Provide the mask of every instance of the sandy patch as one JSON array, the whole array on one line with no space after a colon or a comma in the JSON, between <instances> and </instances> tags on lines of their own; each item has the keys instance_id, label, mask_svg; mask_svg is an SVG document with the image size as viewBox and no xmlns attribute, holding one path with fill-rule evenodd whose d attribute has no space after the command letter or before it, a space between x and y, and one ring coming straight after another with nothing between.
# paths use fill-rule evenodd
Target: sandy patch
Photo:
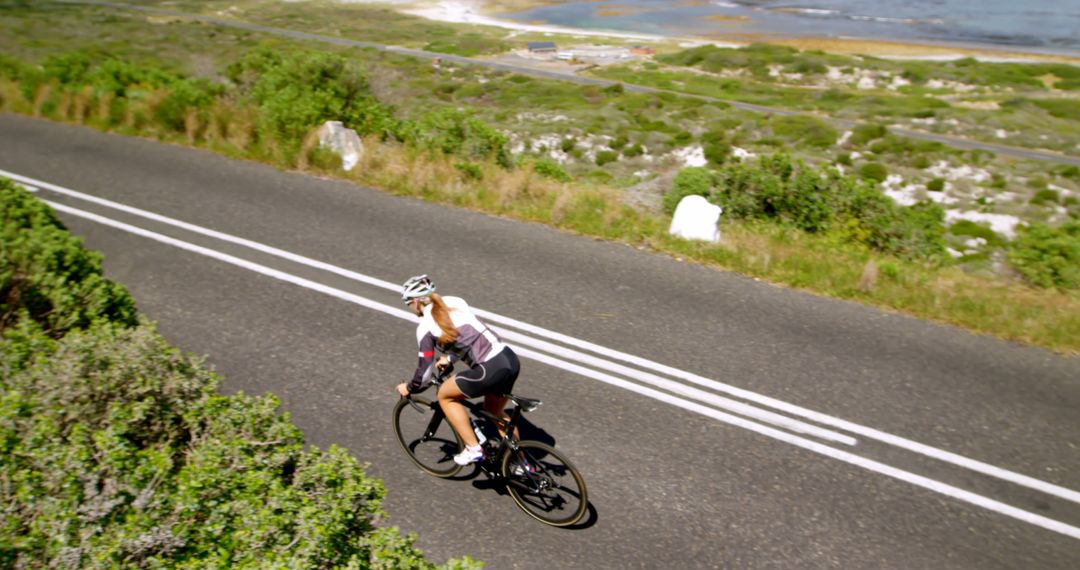
<instances>
[{"instance_id":1,"label":"sandy patch","mask_svg":"<svg viewBox=\"0 0 1080 570\"><path fill-rule=\"evenodd\" d=\"M500 19L487 15L488 7L486 3L473 0L441 0L434 5L411 6L401 12L433 20L454 23L485 25L520 31L599 37L606 37L653 41L659 42L673 39L656 35L620 32L603 30L589 30L577 28L571 28L542 24L527 24Z\"/></svg>"},{"instance_id":2,"label":"sandy patch","mask_svg":"<svg viewBox=\"0 0 1080 570\"><path fill-rule=\"evenodd\" d=\"M803 50L819 50L839 54L858 55L863 54L886 58L940 60L945 61L973 57L981 61L1010 62L1030 62L1047 61L1079 64L1080 57L987 49L970 48L959 46L952 46L893 42L895 41L846 38L832 38L808 37L783 40L770 40L762 37L764 42L780 45L788 45Z\"/></svg>"},{"instance_id":3,"label":"sandy patch","mask_svg":"<svg viewBox=\"0 0 1080 570\"><path fill-rule=\"evenodd\" d=\"M706 19L723 23L736 23L749 21L751 19L747 16L733 15L721 15L711 15L704 17Z\"/></svg>"},{"instance_id":4,"label":"sandy patch","mask_svg":"<svg viewBox=\"0 0 1080 570\"><path fill-rule=\"evenodd\" d=\"M979 110L1000 110L1000 104L996 101L957 101L952 104L958 107Z\"/></svg>"}]
</instances>

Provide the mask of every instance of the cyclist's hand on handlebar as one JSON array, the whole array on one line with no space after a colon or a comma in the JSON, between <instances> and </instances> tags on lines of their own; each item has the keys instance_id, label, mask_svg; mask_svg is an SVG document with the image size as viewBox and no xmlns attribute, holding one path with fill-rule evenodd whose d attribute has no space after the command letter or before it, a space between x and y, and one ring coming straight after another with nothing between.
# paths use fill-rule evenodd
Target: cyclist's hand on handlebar
<instances>
[{"instance_id":1,"label":"cyclist's hand on handlebar","mask_svg":"<svg viewBox=\"0 0 1080 570\"><path fill-rule=\"evenodd\" d=\"M410 394L407 383L403 382L396 386L396 390L402 397L406 397Z\"/></svg>"}]
</instances>

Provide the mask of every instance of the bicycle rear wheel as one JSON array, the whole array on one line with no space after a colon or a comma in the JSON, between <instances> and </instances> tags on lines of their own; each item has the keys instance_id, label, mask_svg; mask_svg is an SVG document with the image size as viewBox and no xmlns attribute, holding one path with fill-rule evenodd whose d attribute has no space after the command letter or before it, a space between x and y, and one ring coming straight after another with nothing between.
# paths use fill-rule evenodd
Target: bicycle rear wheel
<instances>
[{"instance_id":1,"label":"bicycle rear wheel","mask_svg":"<svg viewBox=\"0 0 1080 570\"><path fill-rule=\"evenodd\" d=\"M567 526L577 523L586 513L588 503L586 486L580 473L570 462L552 447L536 441L520 441L516 452L508 449L501 458L500 471L507 484L507 489L518 506L533 518L553 526Z\"/></svg>"},{"instance_id":2,"label":"bicycle rear wheel","mask_svg":"<svg viewBox=\"0 0 1080 570\"><path fill-rule=\"evenodd\" d=\"M393 415L394 430L400 445L412 461L425 472L434 476L443 478L455 476L462 468L453 461L453 456L463 448L462 442L443 414L437 403L415 395L410 398L416 406L411 405L409 398L401 398L394 408Z\"/></svg>"}]
</instances>

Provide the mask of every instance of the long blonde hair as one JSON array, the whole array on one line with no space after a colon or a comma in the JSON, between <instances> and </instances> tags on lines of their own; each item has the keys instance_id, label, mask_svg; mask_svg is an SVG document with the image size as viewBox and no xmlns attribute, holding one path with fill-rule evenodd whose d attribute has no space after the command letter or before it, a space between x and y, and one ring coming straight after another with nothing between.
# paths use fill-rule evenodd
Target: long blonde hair
<instances>
[{"instance_id":1,"label":"long blonde hair","mask_svg":"<svg viewBox=\"0 0 1080 570\"><path fill-rule=\"evenodd\" d=\"M449 313L451 310L444 302L440 295L431 292L430 296L432 303L432 316L444 334L439 337L438 342L443 345L451 344L458 338L459 334L450 317Z\"/></svg>"}]
</instances>

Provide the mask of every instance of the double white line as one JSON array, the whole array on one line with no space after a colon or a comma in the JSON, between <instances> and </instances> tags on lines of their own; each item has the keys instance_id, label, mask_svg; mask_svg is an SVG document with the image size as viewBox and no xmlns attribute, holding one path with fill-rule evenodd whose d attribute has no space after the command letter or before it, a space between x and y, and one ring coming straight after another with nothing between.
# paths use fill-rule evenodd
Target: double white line
<instances>
[{"instance_id":1,"label":"double white line","mask_svg":"<svg viewBox=\"0 0 1080 570\"><path fill-rule=\"evenodd\" d=\"M925 488L1080 540L1080 529L935 480L902 470L805 437L810 436L835 445L856 446L858 441L848 433L881 442L1079 504L1080 494L1075 491L965 457L687 372L487 311L473 309L480 317L499 326L492 326L522 356L674 405L820 454ZM34 190L42 189L239 246L397 293L397 284L255 242L6 171L0 170L0 176L11 178ZM413 323L417 319L411 312L256 263L86 211L46 200L56 210L199 254L325 294ZM744 400L740 401L720 396L718 392Z\"/></svg>"}]
</instances>

